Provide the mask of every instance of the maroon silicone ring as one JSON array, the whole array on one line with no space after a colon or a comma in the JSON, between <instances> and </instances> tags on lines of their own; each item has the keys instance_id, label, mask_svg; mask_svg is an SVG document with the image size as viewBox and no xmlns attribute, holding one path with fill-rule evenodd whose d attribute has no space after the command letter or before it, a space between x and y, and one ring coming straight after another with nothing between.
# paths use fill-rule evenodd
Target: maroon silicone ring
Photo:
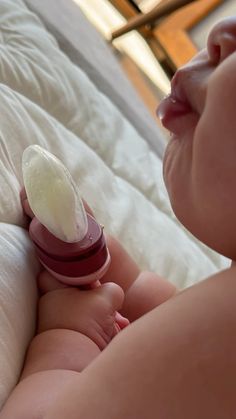
<instances>
[{"instance_id":1,"label":"maroon silicone ring","mask_svg":"<svg viewBox=\"0 0 236 419\"><path fill-rule=\"evenodd\" d=\"M30 225L29 232L31 238L34 243L36 250L36 252L42 263L51 270L61 275L73 278L87 276L102 268L107 261L108 257L108 252L103 233L103 230L93 217L87 214L88 222L88 231L84 239L79 242L73 243L67 243L55 237L40 223L36 217L34 217Z\"/></svg>"}]
</instances>

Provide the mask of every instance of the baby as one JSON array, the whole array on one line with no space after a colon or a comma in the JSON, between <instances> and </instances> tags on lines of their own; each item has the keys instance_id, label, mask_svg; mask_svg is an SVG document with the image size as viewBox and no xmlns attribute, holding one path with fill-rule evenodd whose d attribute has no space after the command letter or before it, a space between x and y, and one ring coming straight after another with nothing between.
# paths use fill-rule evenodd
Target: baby
<instances>
[{"instance_id":1,"label":"baby","mask_svg":"<svg viewBox=\"0 0 236 419\"><path fill-rule=\"evenodd\" d=\"M64 419L116 419L120 418L135 419L200 419L234 419L236 410L235 391L236 363L236 313L235 306L236 284L236 268L233 262L231 267L170 298L173 292L168 295L164 304L153 301L150 305L154 310L148 311L148 304L140 311L135 296L135 279L143 275L149 278L149 274L139 274L138 269L116 242L114 246L114 266L108 279L122 285L124 278L128 278L129 287L122 306L123 291L111 284L105 295L115 295L111 311L115 322L114 312L119 309L125 317L133 310L136 320L114 337L102 352L96 351L79 374L72 364L63 367L67 353L65 346L61 356L63 362L55 365L49 370L50 346L47 339L46 363L42 357L42 363L31 369L31 376L26 367L43 354L43 347L34 353L34 340L26 360L24 378L12 394L2 414L2 419L21 418ZM206 50L202 51L187 65L176 72L171 84L171 94L162 102L159 113L164 125L172 133L166 152L164 162L164 178L173 208L180 221L201 241L236 262L236 133L236 18L228 18L215 25L209 35ZM39 328L43 318L43 333L36 336L35 341L44 333L63 331L66 325L56 322L55 313L50 302L50 294L57 297L59 292L72 292L68 289L45 293L39 306ZM140 300L140 290L146 292L145 281L136 288ZM49 279L44 275L44 292L49 290ZM58 347L54 342L50 352L54 354ZM40 314L40 304L47 315ZM116 332L113 323L111 338ZM104 288L99 289L105 299ZM125 261L123 269L120 260ZM89 297L95 291L89 290Z\"/></svg>"},{"instance_id":2,"label":"baby","mask_svg":"<svg viewBox=\"0 0 236 419\"><path fill-rule=\"evenodd\" d=\"M40 297L38 307L37 333L29 347L20 381L2 411L1 419L29 419L39 419L44 418L51 404L66 384L89 365L118 333L131 322L157 306L172 296L175 292L175 286L150 272L140 272L137 266L120 244L114 238L107 236L107 243L111 257L111 265L103 277L101 286L97 284L79 288L69 287L60 282L45 270L41 272L37 280ZM21 194L22 204L25 212L31 219L34 215L28 202L25 190ZM93 215L88 205L84 202L87 213Z\"/></svg>"}]
</instances>

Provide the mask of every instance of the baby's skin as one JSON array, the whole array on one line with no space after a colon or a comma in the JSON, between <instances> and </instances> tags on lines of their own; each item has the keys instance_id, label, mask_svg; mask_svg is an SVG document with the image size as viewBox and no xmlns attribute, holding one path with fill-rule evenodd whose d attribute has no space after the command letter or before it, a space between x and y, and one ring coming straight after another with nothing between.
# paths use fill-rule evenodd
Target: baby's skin
<instances>
[{"instance_id":1,"label":"baby's skin","mask_svg":"<svg viewBox=\"0 0 236 419\"><path fill-rule=\"evenodd\" d=\"M37 329L36 335L31 342L28 349L23 370L18 384L9 398L1 413L1 419L42 419L59 393L67 385L91 363L106 347L113 338L132 322L173 296L176 292L175 286L152 272L141 272L136 264L117 240L107 235L107 243L111 257L111 265L99 284L94 284L90 287L82 288L69 287L60 282L45 270L42 270L37 279L39 294ZM23 208L28 216L32 218L33 214L30 208L24 190L21 195ZM92 214L91 210L86 203L86 211Z\"/></svg>"}]
</instances>

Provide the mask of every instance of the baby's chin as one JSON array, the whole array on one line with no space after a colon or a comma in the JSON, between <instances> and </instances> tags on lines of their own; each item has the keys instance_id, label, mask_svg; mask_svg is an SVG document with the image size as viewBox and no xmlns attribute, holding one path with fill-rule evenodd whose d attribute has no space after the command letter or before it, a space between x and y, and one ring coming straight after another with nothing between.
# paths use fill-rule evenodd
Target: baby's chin
<instances>
[{"instance_id":1,"label":"baby's chin","mask_svg":"<svg viewBox=\"0 0 236 419\"><path fill-rule=\"evenodd\" d=\"M172 207L177 207L184 211L184 209L180 208L185 206L186 199L189 200L191 194L192 182L191 178L192 166L192 141L182 140L175 136L173 136L167 146L164 157L163 166L163 176L165 184L171 203Z\"/></svg>"},{"instance_id":2,"label":"baby's chin","mask_svg":"<svg viewBox=\"0 0 236 419\"><path fill-rule=\"evenodd\" d=\"M202 220L200 218L192 203L191 194L188 198L186 194L184 195L174 196L169 195L172 209L176 217L182 226L197 239L209 247L212 247L211 242L211 237L210 232L207 231L205 222Z\"/></svg>"}]
</instances>

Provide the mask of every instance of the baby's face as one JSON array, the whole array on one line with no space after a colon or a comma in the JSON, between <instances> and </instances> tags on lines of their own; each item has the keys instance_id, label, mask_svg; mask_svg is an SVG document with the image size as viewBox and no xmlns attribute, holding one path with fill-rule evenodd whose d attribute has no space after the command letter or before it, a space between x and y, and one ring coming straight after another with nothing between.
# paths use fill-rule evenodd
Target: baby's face
<instances>
[{"instance_id":1,"label":"baby's face","mask_svg":"<svg viewBox=\"0 0 236 419\"><path fill-rule=\"evenodd\" d=\"M216 250L232 259L236 259L236 18L230 18L221 22L213 28L209 36L206 50L199 53L192 61L177 72L172 81L171 95L162 102L160 109L163 124L171 133L171 139L166 151L164 162L164 177L174 211L182 223L195 235L201 240Z\"/></svg>"}]
</instances>

